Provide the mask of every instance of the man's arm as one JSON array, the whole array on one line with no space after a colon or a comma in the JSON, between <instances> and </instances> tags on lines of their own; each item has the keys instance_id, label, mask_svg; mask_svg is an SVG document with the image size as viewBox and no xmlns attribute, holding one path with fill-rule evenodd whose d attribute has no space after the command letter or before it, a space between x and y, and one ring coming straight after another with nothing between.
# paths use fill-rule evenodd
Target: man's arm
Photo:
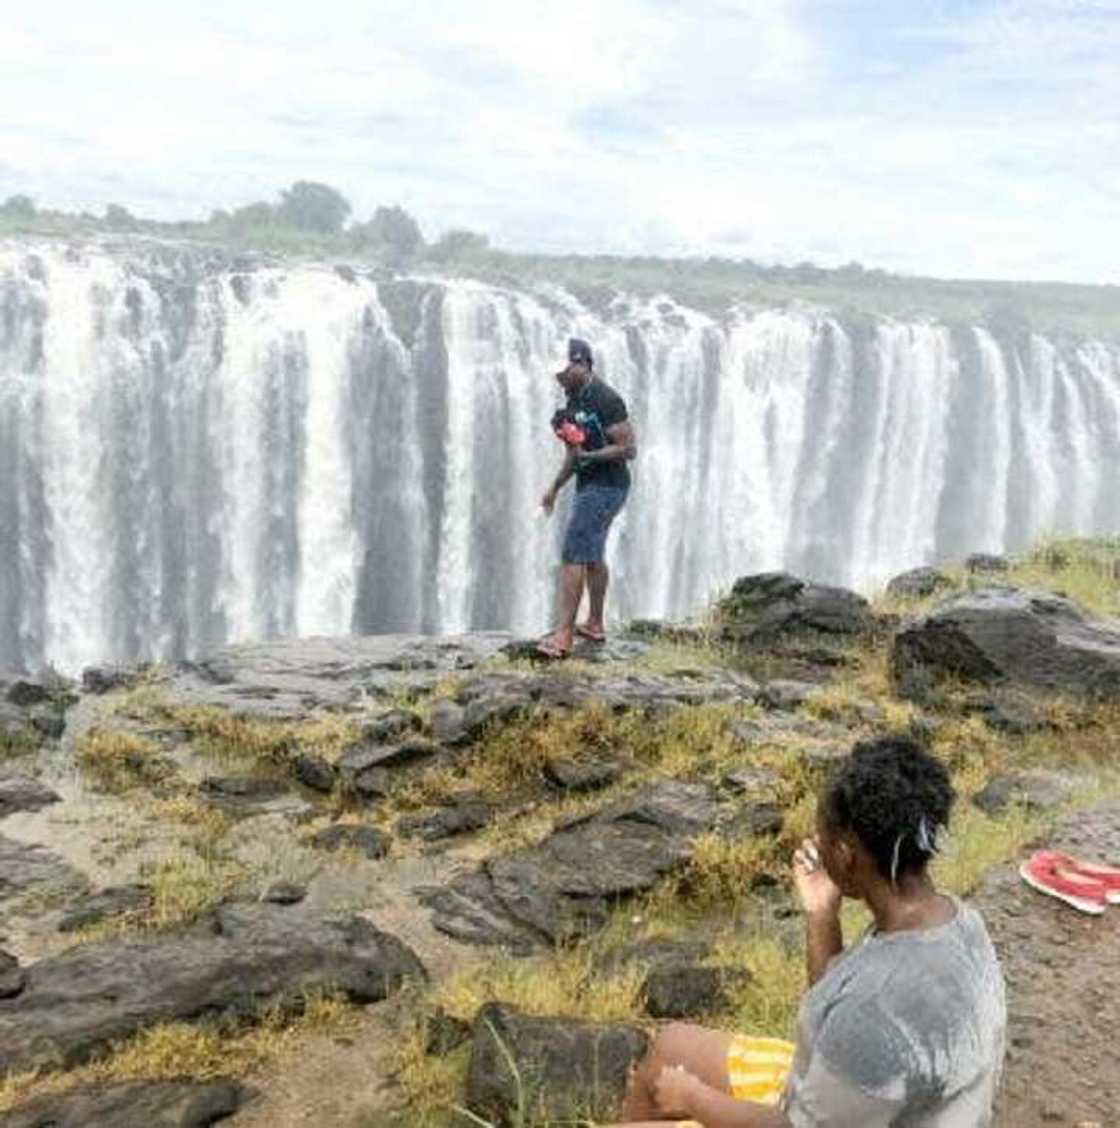
<instances>
[{"instance_id":1,"label":"man's arm","mask_svg":"<svg viewBox=\"0 0 1120 1128\"><path fill-rule=\"evenodd\" d=\"M541 503L547 514L551 513L559 493L576 472L579 453L575 448L567 447L565 451L565 460L553 483L544 496Z\"/></svg>"},{"instance_id":2,"label":"man's arm","mask_svg":"<svg viewBox=\"0 0 1120 1128\"><path fill-rule=\"evenodd\" d=\"M602 462L629 461L636 457L637 449L636 436L631 422L627 420L606 428L605 434L609 444L593 452L581 452L579 456L583 461Z\"/></svg>"}]
</instances>

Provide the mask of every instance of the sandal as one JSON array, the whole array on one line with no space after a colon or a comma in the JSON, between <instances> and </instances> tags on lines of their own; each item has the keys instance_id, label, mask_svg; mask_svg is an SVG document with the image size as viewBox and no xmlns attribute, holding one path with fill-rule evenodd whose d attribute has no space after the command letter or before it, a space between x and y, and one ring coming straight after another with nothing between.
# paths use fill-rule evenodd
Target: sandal
<instances>
[{"instance_id":1,"label":"sandal","mask_svg":"<svg viewBox=\"0 0 1120 1128\"><path fill-rule=\"evenodd\" d=\"M574 628L576 634L580 637L596 644L604 644L607 640L607 636L605 631L601 632L591 630L588 626L578 625Z\"/></svg>"},{"instance_id":2,"label":"sandal","mask_svg":"<svg viewBox=\"0 0 1120 1128\"><path fill-rule=\"evenodd\" d=\"M562 661L571 656L571 650L561 647L548 636L539 642L536 647L536 654L543 659L551 661Z\"/></svg>"}]
</instances>

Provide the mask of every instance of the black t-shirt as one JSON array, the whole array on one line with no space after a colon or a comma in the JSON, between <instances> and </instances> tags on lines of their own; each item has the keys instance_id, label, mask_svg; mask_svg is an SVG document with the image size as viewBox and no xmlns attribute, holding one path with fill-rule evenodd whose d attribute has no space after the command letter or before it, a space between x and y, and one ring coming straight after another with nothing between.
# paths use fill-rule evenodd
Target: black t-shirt
<instances>
[{"instance_id":1,"label":"black t-shirt","mask_svg":"<svg viewBox=\"0 0 1120 1128\"><path fill-rule=\"evenodd\" d=\"M606 433L608 429L628 419L627 407L621 396L603 381L593 378L584 388L568 397L567 410L588 435L582 449L590 452L612 444ZM626 461L591 462L583 469L577 470L577 490L592 485L628 488L630 484L630 473Z\"/></svg>"}]
</instances>

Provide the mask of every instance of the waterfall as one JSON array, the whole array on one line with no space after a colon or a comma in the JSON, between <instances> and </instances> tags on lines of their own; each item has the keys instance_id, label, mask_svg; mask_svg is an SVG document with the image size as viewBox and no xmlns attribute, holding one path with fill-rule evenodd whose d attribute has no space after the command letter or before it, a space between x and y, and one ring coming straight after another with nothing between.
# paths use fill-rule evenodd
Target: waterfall
<instances>
[{"instance_id":1,"label":"waterfall","mask_svg":"<svg viewBox=\"0 0 1120 1128\"><path fill-rule=\"evenodd\" d=\"M0 666L78 668L97 661L196 656L224 642L279 635L501 627L534 632L548 625L564 506L550 523L537 506L562 457L547 423L561 396L553 378L570 334L592 341L601 373L628 399L640 440L633 493L611 542L616 618L688 616L741 574L776 567L870 591L904 568L979 551L1016 551L1044 533L1107 533L1120 525L1120 497L1105 470L1120 457L1120 348L1115 343L789 308L734 308L718 318L661 298L617 297L593 307L552 286L523 291L452 278L376 279L341 267L239 261L216 251L165 244L81 244L34 239L0 242Z\"/></svg>"}]
</instances>

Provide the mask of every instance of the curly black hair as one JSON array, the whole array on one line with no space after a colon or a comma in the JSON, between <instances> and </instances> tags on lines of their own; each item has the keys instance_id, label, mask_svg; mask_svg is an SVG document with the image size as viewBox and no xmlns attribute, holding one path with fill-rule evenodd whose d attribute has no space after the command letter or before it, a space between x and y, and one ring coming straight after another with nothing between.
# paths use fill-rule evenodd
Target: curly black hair
<instances>
[{"instance_id":1,"label":"curly black hair","mask_svg":"<svg viewBox=\"0 0 1120 1128\"><path fill-rule=\"evenodd\" d=\"M947 826L955 795L946 767L909 737L897 736L856 743L849 757L840 764L824 789L820 808L825 823L831 831L850 830L875 859L879 872L892 881L903 875L922 872L937 851L937 833Z\"/></svg>"}]
</instances>

